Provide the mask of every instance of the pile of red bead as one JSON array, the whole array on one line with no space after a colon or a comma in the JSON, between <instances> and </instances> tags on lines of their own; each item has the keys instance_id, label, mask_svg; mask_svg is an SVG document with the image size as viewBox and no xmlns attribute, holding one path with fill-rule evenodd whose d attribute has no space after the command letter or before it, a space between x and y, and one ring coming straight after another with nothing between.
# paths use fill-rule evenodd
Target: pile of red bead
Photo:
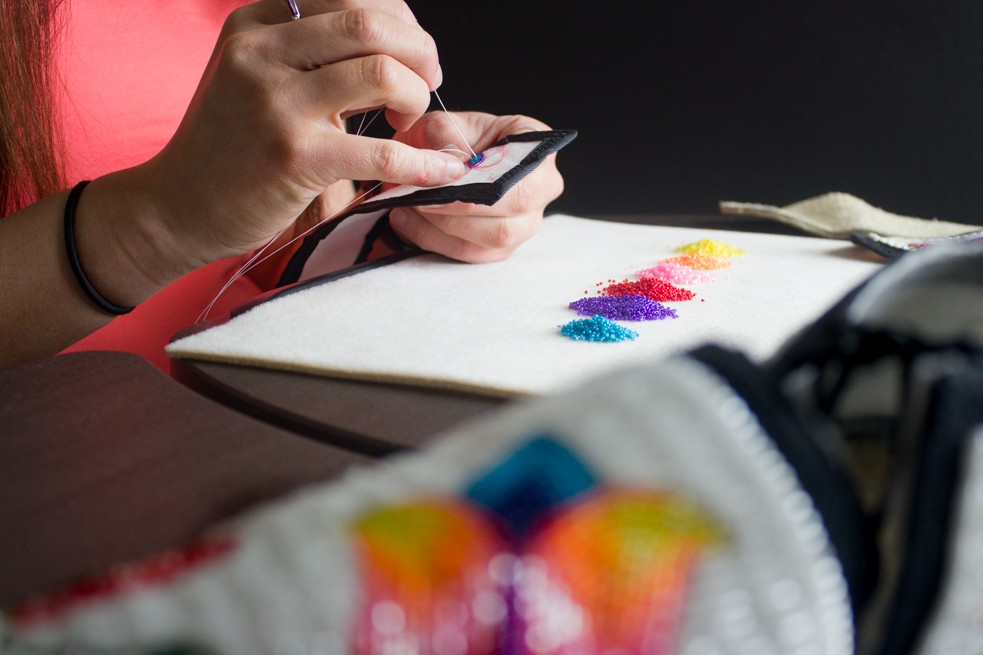
<instances>
[{"instance_id":1,"label":"pile of red bead","mask_svg":"<svg viewBox=\"0 0 983 655\"><path fill-rule=\"evenodd\" d=\"M675 286L663 280L655 278L646 278L638 281L630 281L626 279L609 285L602 290L601 294L607 296L619 296L640 295L657 302L674 302L691 300L697 295L690 290Z\"/></svg>"}]
</instances>

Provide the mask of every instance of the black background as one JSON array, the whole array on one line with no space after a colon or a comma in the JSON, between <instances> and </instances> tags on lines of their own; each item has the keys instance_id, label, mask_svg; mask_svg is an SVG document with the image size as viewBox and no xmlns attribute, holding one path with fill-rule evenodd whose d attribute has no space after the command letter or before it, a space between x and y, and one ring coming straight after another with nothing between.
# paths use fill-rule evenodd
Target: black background
<instances>
[{"instance_id":1,"label":"black background","mask_svg":"<svg viewBox=\"0 0 983 655\"><path fill-rule=\"evenodd\" d=\"M436 39L445 76L441 94L451 109L530 114L556 127L579 129L580 137L559 156L568 191L551 209L587 215L617 213L714 213L719 199L784 204L829 191L846 191L894 212L983 224L979 190L983 172L983 3L979 0L865 0L728 2L723 0L682 0L675 2L498 1L409 0L419 21Z\"/></svg>"}]
</instances>

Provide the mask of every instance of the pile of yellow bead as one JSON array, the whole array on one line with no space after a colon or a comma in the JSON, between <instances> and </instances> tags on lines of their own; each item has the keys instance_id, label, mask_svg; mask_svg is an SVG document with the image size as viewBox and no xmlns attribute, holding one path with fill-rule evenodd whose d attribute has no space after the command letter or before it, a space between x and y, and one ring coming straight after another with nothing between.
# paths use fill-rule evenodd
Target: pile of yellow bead
<instances>
[{"instance_id":1,"label":"pile of yellow bead","mask_svg":"<svg viewBox=\"0 0 983 655\"><path fill-rule=\"evenodd\" d=\"M695 242L677 247L676 252L684 255L689 254L695 254L721 258L728 258L746 255L746 251L726 244L719 241L708 239L704 239Z\"/></svg>"}]
</instances>

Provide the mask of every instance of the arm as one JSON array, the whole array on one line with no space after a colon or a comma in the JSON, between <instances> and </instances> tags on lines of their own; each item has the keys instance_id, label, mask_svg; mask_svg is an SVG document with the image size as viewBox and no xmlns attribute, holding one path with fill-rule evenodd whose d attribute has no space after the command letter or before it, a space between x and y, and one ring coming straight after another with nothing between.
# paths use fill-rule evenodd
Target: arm
<instances>
[{"instance_id":1,"label":"arm","mask_svg":"<svg viewBox=\"0 0 983 655\"><path fill-rule=\"evenodd\" d=\"M264 0L235 11L228 19L194 98L176 134L160 154L145 164L95 180L81 197L76 225L78 248L85 272L104 296L120 306L138 303L187 272L211 261L251 251L288 226L341 180L372 179L420 185L446 184L467 171L452 155L411 147L401 143L345 134L344 117L372 107L386 107L387 120L397 129L406 130L423 114L441 77L435 46L403 3L393 0L327 1L312 3L303 20L291 22L281 0ZM62 217L67 192L40 201L0 222L0 366L53 353L105 324L109 319L83 295L69 269L64 248Z\"/></svg>"},{"instance_id":2,"label":"arm","mask_svg":"<svg viewBox=\"0 0 983 655\"><path fill-rule=\"evenodd\" d=\"M112 317L95 306L82 291L69 268L63 236L63 214L67 191L35 203L0 221L0 367L6 366L56 352L106 324ZM178 276L177 270L169 270L164 241L166 235L152 232L155 223L138 219L146 212L138 196L126 191L126 173L104 177L93 182L82 196L78 213L85 216L84 227L80 221L77 242L80 258L91 281L110 300L121 305L138 303Z\"/></svg>"}]
</instances>

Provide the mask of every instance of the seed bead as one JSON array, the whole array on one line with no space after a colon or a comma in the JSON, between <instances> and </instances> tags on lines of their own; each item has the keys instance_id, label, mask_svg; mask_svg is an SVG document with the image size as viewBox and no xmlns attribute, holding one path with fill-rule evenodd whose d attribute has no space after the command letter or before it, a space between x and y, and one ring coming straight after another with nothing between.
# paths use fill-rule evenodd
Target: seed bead
<instances>
[{"instance_id":1,"label":"seed bead","mask_svg":"<svg viewBox=\"0 0 983 655\"><path fill-rule=\"evenodd\" d=\"M651 278L636 281L625 280L608 285L601 291L601 295L608 296L617 296L640 295L657 302L672 302L692 300L696 294L690 290L675 286L663 280Z\"/></svg>"},{"instance_id":2,"label":"seed bead","mask_svg":"<svg viewBox=\"0 0 983 655\"><path fill-rule=\"evenodd\" d=\"M617 342L637 339L639 333L621 326L599 315L595 315L589 319L582 319L574 320L560 327L561 334L575 341L608 342Z\"/></svg>"},{"instance_id":3,"label":"seed bead","mask_svg":"<svg viewBox=\"0 0 983 655\"><path fill-rule=\"evenodd\" d=\"M642 270L637 275L642 279L651 278L660 279L673 284L682 285L709 283L714 281L713 275L707 272L698 271L683 265L667 262L661 262L655 266Z\"/></svg>"},{"instance_id":4,"label":"seed bead","mask_svg":"<svg viewBox=\"0 0 983 655\"><path fill-rule=\"evenodd\" d=\"M748 254L744 250L737 248L716 240L708 239L703 239L698 241L680 246L676 248L676 252L682 254L700 254L715 257L729 258Z\"/></svg>"},{"instance_id":5,"label":"seed bead","mask_svg":"<svg viewBox=\"0 0 983 655\"><path fill-rule=\"evenodd\" d=\"M719 258L696 253L664 259L660 263L666 264L674 264L684 266L696 270L704 271L725 269L731 266L732 262Z\"/></svg>"},{"instance_id":6,"label":"seed bead","mask_svg":"<svg viewBox=\"0 0 983 655\"><path fill-rule=\"evenodd\" d=\"M598 315L611 320L642 321L659 320L671 318L678 318L676 311L646 297L639 295L628 295L624 296L603 296L580 299L569 304L569 308L584 316L591 316Z\"/></svg>"}]
</instances>

